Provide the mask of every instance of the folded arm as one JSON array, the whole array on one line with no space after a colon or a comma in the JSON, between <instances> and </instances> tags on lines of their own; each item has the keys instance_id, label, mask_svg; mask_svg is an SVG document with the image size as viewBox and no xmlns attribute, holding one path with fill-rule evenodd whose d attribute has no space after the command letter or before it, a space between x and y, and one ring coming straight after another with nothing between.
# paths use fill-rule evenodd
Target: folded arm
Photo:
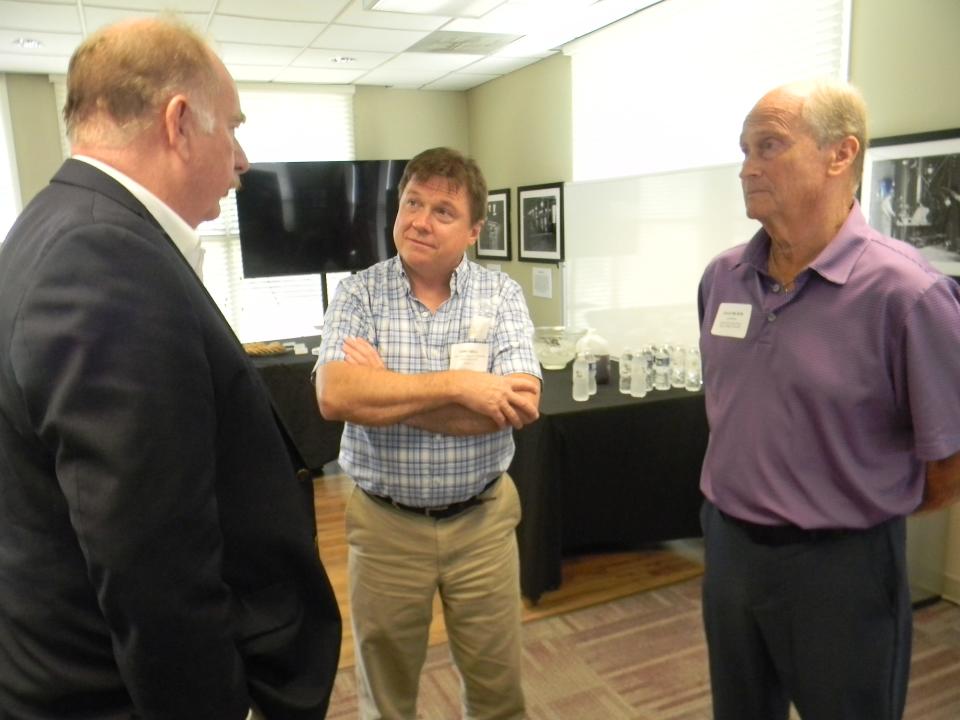
<instances>
[{"instance_id":1,"label":"folded arm","mask_svg":"<svg viewBox=\"0 0 960 720\"><path fill-rule=\"evenodd\" d=\"M960 451L945 459L926 463L926 480L924 490L923 500L915 512L928 512L942 509L960 500Z\"/></svg>"},{"instance_id":2,"label":"folded arm","mask_svg":"<svg viewBox=\"0 0 960 720\"><path fill-rule=\"evenodd\" d=\"M387 370L375 349L362 339L349 338L344 343L345 360L327 363L317 368L317 396L321 413L326 419L348 421L367 426L380 426L403 423L426 430L458 435L483 434L510 426L518 429L538 418L540 383L535 377L522 374L503 376L466 370L455 370L431 373L405 374Z\"/></svg>"}]
</instances>

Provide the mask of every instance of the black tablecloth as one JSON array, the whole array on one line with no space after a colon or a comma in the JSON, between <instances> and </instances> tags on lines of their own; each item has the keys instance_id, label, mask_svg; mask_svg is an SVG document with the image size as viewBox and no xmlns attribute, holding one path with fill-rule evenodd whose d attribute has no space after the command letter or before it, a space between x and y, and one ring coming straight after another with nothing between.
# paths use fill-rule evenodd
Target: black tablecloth
<instances>
[{"instance_id":1,"label":"black tablecloth","mask_svg":"<svg viewBox=\"0 0 960 720\"><path fill-rule=\"evenodd\" d=\"M677 389L650 392L644 399L619 394L617 364L612 362L610 384L598 386L598 393L585 402L573 402L570 370L544 372L540 420L515 434L517 449L510 470L520 493L524 517L518 530L522 593L535 603L544 591L560 587L562 555L578 551L632 547L646 543L701 535L698 514L700 505L699 476L708 434L702 393Z\"/></svg>"},{"instance_id":2,"label":"black tablecloth","mask_svg":"<svg viewBox=\"0 0 960 720\"><path fill-rule=\"evenodd\" d=\"M585 402L573 402L570 370L544 372L540 420L514 434L517 448L510 470L520 493L523 516L518 532L522 593L535 603L544 591L560 587L562 556L578 551L632 547L645 543L700 535L698 513L700 505L699 474L708 435L702 394L679 389L651 392L643 400L618 393L618 366L612 362L610 384L599 386L597 394ZM319 413L309 376L316 359L314 355L289 355L254 359L268 387L281 421L309 467L316 472L338 456L343 424L324 420ZM297 339L311 348L319 344L319 338Z\"/></svg>"},{"instance_id":3,"label":"black tablecloth","mask_svg":"<svg viewBox=\"0 0 960 720\"><path fill-rule=\"evenodd\" d=\"M319 472L325 464L337 458L343 423L324 420L319 411L313 386L310 381L310 374L317 358L311 354L297 355L291 352L283 355L253 358L254 363L260 372L272 397L275 409L288 434L307 465L313 472ZM294 340L303 343L309 348L319 346L320 337L307 337Z\"/></svg>"}]
</instances>

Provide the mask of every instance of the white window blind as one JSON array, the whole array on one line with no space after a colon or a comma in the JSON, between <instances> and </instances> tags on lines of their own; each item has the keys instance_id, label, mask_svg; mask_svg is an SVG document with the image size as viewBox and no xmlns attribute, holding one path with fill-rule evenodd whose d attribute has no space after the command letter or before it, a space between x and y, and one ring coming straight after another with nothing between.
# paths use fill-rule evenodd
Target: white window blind
<instances>
[{"instance_id":1,"label":"white window blind","mask_svg":"<svg viewBox=\"0 0 960 720\"><path fill-rule=\"evenodd\" d=\"M0 243L2 243L21 208L21 200L10 114L5 75L0 72Z\"/></svg>"},{"instance_id":2,"label":"white window blind","mask_svg":"<svg viewBox=\"0 0 960 720\"><path fill-rule=\"evenodd\" d=\"M723 249L747 241L758 225L745 217L737 174L740 160L739 137L744 116L765 92L780 84L815 77L847 78L850 28L850 0L666 0L567 46L563 51L571 57L573 113L573 181L565 189L566 262L564 268L564 311L566 324L595 327L606 335L616 353L626 345L674 340L692 345L698 334L696 306L697 285L705 264Z\"/></svg>"},{"instance_id":3,"label":"white window blind","mask_svg":"<svg viewBox=\"0 0 960 720\"><path fill-rule=\"evenodd\" d=\"M820 76L847 78L851 0L666 0L563 48L572 58L574 180L601 179L736 162L740 159L738 139L744 115L764 92L780 84Z\"/></svg>"},{"instance_id":4,"label":"white window blind","mask_svg":"<svg viewBox=\"0 0 960 720\"><path fill-rule=\"evenodd\" d=\"M243 278L235 195L232 191L221 203L221 217L197 227L204 250L203 282L242 342L316 335L322 323L324 276L319 274L250 279ZM337 86L278 86L245 84L239 87L241 105L247 120L236 132L250 162L267 162L317 160L354 160L353 117L353 88ZM55 86L58 108L62 108L66 98L65 77L50 77ZM69 156L69 145L62 131L64 156ZM340 278L331 275L328 284L332 287Z\"/></svg>"}]
</instances>

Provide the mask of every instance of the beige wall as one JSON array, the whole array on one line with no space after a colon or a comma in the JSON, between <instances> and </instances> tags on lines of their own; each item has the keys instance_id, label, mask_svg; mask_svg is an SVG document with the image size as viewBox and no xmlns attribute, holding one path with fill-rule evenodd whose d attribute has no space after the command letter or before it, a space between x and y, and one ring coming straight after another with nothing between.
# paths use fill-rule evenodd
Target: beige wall
<instances>
[{"instance_id":1,"label":"beige wall","mask_svg":"<svg viewBox=\"0 0 960 720\"><path fill-rule=\"evenodd\" d=\"M361 159L394 159L409 158L430 147L447 146L468 154L470 149L468 104L466 94L462 92L420 91L361 86L356 89L354 102L356 158Z\"/></svg>"},{"instance_id":2,"label":"beige wall","mask_svg":"<svg viewBox=\"0 0 960 720\"><path fill-rule=\"evenodd\" d=\"M511 230L512 262L501 262L501 267L519 281L525 292L534 323L538 325L562 325L562 279L558 265L523 263L516 260L518 255L517 202L516 190L518 186L572 180L572 130L570 58L556 55L474 89L468 92L471 123L470 142L471 152L482 168L491 188L512 188ZM549 268L552 276L553 299L532 297L532 270L535 266Z\"/></svg>"},{"instance_id":3,"label":"beige wall","mask_svg":"<svg viewBox=\"0 0 960 720\"><path fill-rule=\"evenodd\" d=\"M862 89L870 110L870 131L873 138L960 127L960 94L957 90L960 76L960 4L957 0L918 0L908 3L897 0L855 0L851 55L851 80ZM944 595L960 603L960 509L954 509L911 519L908 524L908 562L914 586L927 592Z\"/></svg>"},{"instance_id":4,"label":"beige wall","mask_svg":"<svg viewBox=\"0 0 960 720\"><path fill-rule=\"evenodd\" d=\"M53 86L46 75L18 74L12 73L6 75L14 145L16 155L22 202L24 207L34 195L46 186L62 161L59 130Z\"/></svg>"},{"instance_id":5,"label":"beige wall","mask_svg":"<svg viewBox=\"0 0 960 720\"><path fill-rule=\"evenodd\" d=\"M960 127L960 52L960 3L956 0L854 0L851 57L851 80L863 90L870 110L870 131L872 136L878 137Z\"/></svg>"}]
</instances>

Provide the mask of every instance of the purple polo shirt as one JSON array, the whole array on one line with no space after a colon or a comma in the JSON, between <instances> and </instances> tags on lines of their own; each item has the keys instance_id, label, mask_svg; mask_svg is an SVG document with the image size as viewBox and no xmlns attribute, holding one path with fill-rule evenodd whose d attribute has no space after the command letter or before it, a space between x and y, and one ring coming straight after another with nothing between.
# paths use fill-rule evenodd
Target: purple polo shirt
<instances>
[{"instance_id":1,"label":"purple polo shirt","mask_svg":"<svg viewBox=\"0 0 960 720\"><path fill-rule=\"evenodd\" d=\"M942 459L960 451L960 287L931 267L911 245L884 236L868 226L857 203L834 239L797 279L795 289L786 293L766 271L770 238L762 229L748 243L724 252L709 264L701 281L699 300L703 371L710 436L701 477L701 490L715 505L728 514L759 524L792 524L807 528L861 528L913 512L922 497L926 461ZM728 335L745 332L743 339Z\"/></svg>"}]
</instances>

